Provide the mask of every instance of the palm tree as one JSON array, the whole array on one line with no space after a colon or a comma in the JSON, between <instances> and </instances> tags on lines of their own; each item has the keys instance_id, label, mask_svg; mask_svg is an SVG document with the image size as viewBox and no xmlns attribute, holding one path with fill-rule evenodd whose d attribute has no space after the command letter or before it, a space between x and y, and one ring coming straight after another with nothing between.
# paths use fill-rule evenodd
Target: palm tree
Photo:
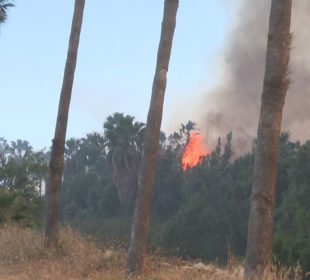
<instances>
[{"instance_id":1,"label":"palm tree","mask_svg":"<svg viewBox=\"0 0 310 280\"><path fill-rule=\"evenodd\" d=\"M138 190L131 236L129 247L127 263L127 269L128 273L141 272L144 262L144 258L147 251L147 235L148 231L152 192L157 154L159 144L160 130L162 118L163 105L167 79L167 75L172 45L173 38L176 22L176 17L179 1L177 0L165 0L165 3L160 42L157 57L157 62L153 84L151 101L147 121L140 172L138 183Z\"/></svg>"},{"instance_id":2,"label":"palm tree","mask_svg":"<svg viewBox=\"0 0 310 280\"><path fill-rule=\"evenodd\" d=\"M68 116L74 77L74 74L76 66L78 49L84 10L85 0L75 0L75 4L68 50L65 69L58 110L55 132L52 146L50 163L49 166L49 173L47 183L47 218L45 232L45 244L48 245L57 244L59 239L59 209L60 193L64 160L64 153Z\"/></svg>"},{"instance_id":3,"label":"palm tree","mask_svg":"<svg viewBox=\"0 0 310 280\"><path fill-rule=\"evenodd\" d=\"M104 133L106 144L108 150L107 159L110 164L114 181L115 181L117 188L119 197L121 202L133 202L135 197L138 183L137 184L138 172L140 165L145 124L134 121L134 117L127 115L125 116L120 113L115 113L111 116L109 116L104 124Z\"/></svg>"},{"instance_id":4,"label":"palm tree","mask_svg":"<svg viewBox=\"0 0 310 280\"><path fill-rule=\"evenodd\" d=\"M4 23L6 21L7 17L7 12L8 8L13 7L14 7L14 4L11 3L6 0L0 0L0 24Z\"/></svg>"},{"instance_id":5,"label":"palm tree","mask_svg":"<svg viewBox=\"0 0 310 280\"><path fill-rule=\"evenodd\" d=\"M251 275L256 274L259 278L263 271L267 270L270 266L272 262L272 237L273 211L275 200L275 191L277 168L277 164L279 156L279 148L282 114L285 97L289 82L287 77L291 37L290 32L291 12L292 0L272 0L270 16L264 83L261 101L261 107L255 156L254 178L251 197L250 216L249 221L245 273L245 279L252 279Z\"/></svg>"}]
</instances>

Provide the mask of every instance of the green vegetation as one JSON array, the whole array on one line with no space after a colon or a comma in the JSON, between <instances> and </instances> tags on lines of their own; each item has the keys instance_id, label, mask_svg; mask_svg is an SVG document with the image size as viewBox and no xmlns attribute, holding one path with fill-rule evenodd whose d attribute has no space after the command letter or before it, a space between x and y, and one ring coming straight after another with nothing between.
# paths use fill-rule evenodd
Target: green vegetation
<instances>
[{"instance_id":1,"label":"green vegetation","mask_svg":"<svg viewBox=\"0 0 310 280\"><path fill-rule=\"evenodd\" d=\"M23 141L19 140L16 142L7 143L6 139L0 138L0 223L11 221L18 222L26 226L37 227L42 226L42 214L44 207L44 200L42 196L42 189L46 175L47 170L46 155L43 151L34 152L32 148L27 141Z\"/></svg>"},{"instance_id":2,"label":"green vegetation","mask_svg":"<svg viewBox=\"0 0 310 280\"><path fill-rule=\"evenodd\" d=\"M233 136L229 133L224 141L219 140L212 154L204 159L200 165L183 173L181 166L181 154L191 132L196 126L190 122L186 125L182 125L179 131L167 137L162 132L159 150L153 196L151 234L150 238L152 248L161 247L166 254L185 258L199 258L203 260L213 261L217 260L220 264L226 263L227 249L230 245L236 258L242 259L245 253L249 210L249 201L252 178L254 156L252 152L237 158L232 150ZM66 142L65 165L61 198L61 215L62 223L99 238L116 237L128 240L133 212L133 201L120 201L116 170L111 163L112 138L107 140L107 122L103 134L92 133L81 139L70 139ZM274 253L277 260L284 264L294 265L299 262L304 271L310 271L310 172L310 141L303 144L290 141L288 132L281 135L281 151L277 181L277 190L274 235ZM1 138L0 149L0 222L12 220L34 227L42 225L42 217L44 210L44 182L47 171L47 160L49 152L34 152L27 141L18 141L10 144ZM115 125L109 127L110 131L115 129L115 139L122 139L122 147L114 146L119 153L114 160L125 159L121 149L127 152L127 161L119 165L127 170L122 176L135 174L141 155L139 146L131 139L139 139L143 133L142 124L136 129L119 129L118 124L124 124L122 119L129 121L125 126L133 127L134 118L120 114L115 114L106 121ZM118 117L117 122L112 119Z\"/></svg>"}]
</instances>

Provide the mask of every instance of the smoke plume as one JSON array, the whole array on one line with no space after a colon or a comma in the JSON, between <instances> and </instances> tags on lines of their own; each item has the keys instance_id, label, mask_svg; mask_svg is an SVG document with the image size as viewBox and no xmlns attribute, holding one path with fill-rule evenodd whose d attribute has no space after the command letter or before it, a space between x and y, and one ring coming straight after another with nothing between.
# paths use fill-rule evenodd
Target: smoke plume
<instances>
[{"instance_id":1,"label":"smoke plume","mask_svg":"<svg viewBox=\"0 0 310 280\"><path fill-rule=\"evenodd\" d=\"M231 30L228 40L227 47L224 51L223 74L219 84L205 95L202 103L204 107L199 110L203 112L199 122L202 129L207 128L210 145L214 145L217 137L224 137L227 132L232 131L235 154L240 154L250 150L257 131L264 72L269 16L271 1L243 0L236 27ZM310 11L310 0L305 0L293 1L293 10L291 30L293 34L289 77L291 81L285 104L282 127L284 131L290 131L291 139L303 141L310 138L310 51L310 28L308 28Z\"/></svg>"}]
</instances>

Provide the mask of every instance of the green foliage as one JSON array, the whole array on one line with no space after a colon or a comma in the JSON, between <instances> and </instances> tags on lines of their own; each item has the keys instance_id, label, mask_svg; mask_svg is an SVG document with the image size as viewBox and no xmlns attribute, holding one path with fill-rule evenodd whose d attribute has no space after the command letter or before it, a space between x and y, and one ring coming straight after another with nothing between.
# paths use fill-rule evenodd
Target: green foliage
<instances>
[{"instance_id":1,"label":"green foliage","mask_svg":"<svg viewBox=\"0 0 310 280\"><path fill-rule=\"evenodd\" d=\"M13 222L18 223L24 226L31 227L42 227L42 217L44 206L44 201L41 197L16 191L0 190L0 223L8 223Z\"/></svg>"},{"instance_id":2,"label":"green foliage","mask_svg":"<svg viewBox=\"0 0 310 280\"><path fill-rule=\"evenodd\" d=\"M281 133L280 142L280 157L278 167L278 172L276 188L277 192L276 193L276 204L277 208L282 202L283 198L284 198L289 187L290 180L289 173L291 169L294 166L295 162L296 155L300 148L300 143L298 142L294 143L289 140L289 133Z\"/></svg>"},{"instance_id":3,"label":"green foliage","mask_svg":"<svg viewBox=\"0 0 310 280\"><path fill-rule=\"evenodd\" d=\"M276 211L276 232L274 240L274 250L279 260L288 263L295 263L299 261L304 271L310 271L310 202L310 175L309 171L310 165L310 140L303 145L294 153L293 162L289 167L287 172L288 180L288 188L283 197L283 201Z\"/></svg>"},{"instance_id":4,"label":"green foliage","mask_svg":"<svg viewBox=\"0 0 310 280\"><path fill-rule=\"evenodd\" d=\"M183 202L184 196L182 186L183 179L183 175L180 166L176 164L176 157L174 153L170 149L163 151L158 155L157 162L156 172L153 191L152 214L154 223L157 221L161 223L172 217L180 207Z\"/></svg>"},{"instance_id":5,"label":"green foliage","mask_svg":"<svg viewBox=\"0 0 310 280\"><path fill-rule=\"evenodd\" d=\"M134 117L127 115L125 116L120 113L114 113L113 115L109 116L104 124L104 137L107 150L107 157L110 168L111 169L114 181L117 187L119 197L121 201L130 204L133 206L135 199L138 182L137 181L141 157L145 126L143 123L137 122L134 121Z\"/></svg>"},{"instance_id":6,"label":"green foliage","mask_svg":"<svg viewBox=\"0 0 310 280\"><path fill-rule=\"evenodd\" d=\"M61 214L62 222L75 227L83 231L95 233L105 231L106 234L111 234L117 232L117 219L124 220L128 215L126 211L127 207L120 203L117 191L109 166L106 149L106 141L102 135L95 133L89 134L84 138L78 139L70 139L66 142L64 178L62 185L61 202ZM110 223L113 219L115 227Z\"/></svg>"},{"instance_id":7,"label":"green foliage","mask_svg":"<svg viewBox=\"0 0 310 280\"><path fill-rule=\"evenodd\" d=\"M157 238L155 244L162 246L172 253L211 260L218 259L223 262L226 258L227 246L231 245L235 254L244 255L248 214L251 174L250 169L252 165L252 157L248 156L241 158L233 164L230 162L232 154L231 144L232 136L228 134L223 153L220 138L217 146L212 154L200 165L186 172L181 187L184 192L185 199L178 212L173 218L166 222L155 238ZM236 166L242 166L244 170L238 169L243 177L235 176ZM247 183L241 185L240 181Z\"/></svg>"},{"instance_id":8,"label":"green foliage","mask_svg":"<svg viewBox=\"0 0 310 280\"><path fill-rule=\"evenodd\" d=\"M27 141L18 140L10 143L9 145L5 139L0 138L0 189L3 188L11 191L36 192L41 192L42 182L46 177L47 173L47 164L44 151L34 152L32 148Z\"/></svg>"},{"instance_id":9,"label":"green foliage","mask_svg":"<svg viewBox=\"0 0 310 280\"><path fill-rule=\"evenodd\" d=\"M33 227L42 226L42 217L44 206L44 201L41 196L42 192L42 187L47 171L47 165L43 151L34 152L32 148L27 141L18 140L9 144L2 137L0 140L0 223L7 222L17 222L23 225Z\"/></svg>"}]
</instances>

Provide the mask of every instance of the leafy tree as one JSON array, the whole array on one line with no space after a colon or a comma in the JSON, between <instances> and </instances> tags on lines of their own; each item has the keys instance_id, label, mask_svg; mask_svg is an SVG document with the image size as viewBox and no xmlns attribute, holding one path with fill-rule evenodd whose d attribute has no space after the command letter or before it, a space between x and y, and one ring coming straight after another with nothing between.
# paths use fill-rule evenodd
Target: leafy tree
<instances>
[{"instance_id":1,"label":"leafy tree","mask_svg":"<svg viewBox=\"0 0 310 280\"><path fill-rule=\"evenodd\" d=\"M145 125L142 123L134 121L134 117L127 115L125 116L120 113L114 113L113 115L109 116L104 124L104 134L107 150L108 151L107 156L117 188L119 197L121 202L132 203L136 196L138 173L140 165L143 141L144 131Z\"/></svg>"},{"instance_id":2,"label":"leafy tree","mask_svg":"<svg viewBox=\"0 0 310 280\"><path fill-rule=\"evenodd\" d=\"M161 140L160 149L158 153L153 192L152 215L154 222L162 222L169 219L180 208L184 195L182 188L183 181L184 179L181 164L182 153L190 138L190 134L197 129L196 123L189 121L185 124L181 124L179 131L171 134L168 138L168 142L164 146Z\"/></svg>"},{"instance_id":3,"label":"leafy tree","mask_svg":"<svg viewBox=\"0 0 310 280\"><path fill-rule=\"evenodd\" d=\"M47 216L45 232L45 245L57 244L59 239L59 209L60 193L63 169L64 161L64 150L67 126L68 116L75 70L76 66L78 49L84 10L85 0L76 0L75 4L70 37L66 64L60 98L57 118L54 138L52 146L50 163L49 168L49 174L47 182Z\"/></svg>"},{"instance_id":4,"label":"leafy tree","mask_svg":"<svg viewBox=\"0 0 310 280\"><path fill-rule=\"evenodd\" d=\"M238 158L234 161L229 169L231 180L227 189L226 203L227 213L226 217L228 221L230 231L230 235L229 240L232 250L234 254L240 257L245 257L247 236L248 218L249 214L250 200L251 186L253 179L254 155L250 153Z\"/></svg>"},{"instance_id":5,"label":"leafy tree","mask_svg":"<svg viewBox=\"0 0 310 280\"><path fill-rule=\"evenodd\" d=\"M278 171L276 183L276 208L280 206L284 198L289 187L290 180L289 175L290 170L293 166L295 164L296 156L300 148L300 142L291 142L289 138L290 136L288 132L283 132L285 133L281 133L280 140L280 153L278 165Z\"/></svg>"},{"instance_id":6,"label":"leafy tree","mask_svg":"<svg viewBox=\"0 0 310 280\"><path fill-rule=\"evenodd\" d=\"M41 227L42 225L43 218L44 202L43 198L38 195L38 193L32 193L20 191L11 191L0 189L0 223L14 222L19 224L23 226L32 227Z\"/></svg>"},{"instance_id":7,"label":"leafy tree","mask_svg":"<svg viewBox=\"0 0 310 280\"><path fill-rule=\"evenodd\" d=\"M180 165L180 161L178 162L176 161L178 157L173 150L168 147L167 149L161 151L158 155L156 168L156 172L154 182L153 193L152 214L152 218L154 223L162 223L162 222L170 219L180 207L182 203L184 194L182 189L183 177L182 171Z\"/></svg>"},{"instance_id":8,"label":"leafy tree","mask_svg":"<svg viewBox=\"0 0 310 280\"><path fill-rule=\"evenodd\" d=\"M169 143L168 148L173 151L176 157L175 160L180 166L181 168L181 160L184 148L188 143L189 142L191 133L197 131L197 124L191 121L188 121L185 125L181 123L181 127L180 127L178 132L175 132L170 135L169 135L168 139Z\"/></svg>"},{"instance_id":9,"label":"leafy tree","mask_svg":"<svg viewBox=\"0 0 310 280\"><path fill-rule=\"evenodd\" d=\"M61 202L62 206L61 212L63 222L78 227L79 229L89 231L91 227L93 232L98 230L103 220L115 215L120 215L120 202L108 166L107 157L105 149L105 139L98 133L88 134L85 138L79 139L70 139L66 142L65 157L66 158L62 188Z\"/></svg>"},{"instance_id":10,"label":"leafy tree","mask_svg":"<svg viewBox=\"0 0 310 280\"><path fill-rule=\"evenodd\" d=\"M45 159L44 151L34 152L32 148L27 141L18 140L9 144L5 139L1 138L0 141L0 223L13 221L28 226L41 226L43 210L42 186L47 173L47 165Z\"/></svg>"},{"instance_id":11,"label":"leafy tree","mask_svg":"<svg viewBox=\"0 0 310 280\"><path fill-rule=\"evenodd\" d=\"M86 138L76 139L72 138L66 141L65 154L65 166L64 175L67 176L76 174L82 171L93 169L95 168L96 172L100 172L104 165L104 160L106 160L105 139L98 133L87 134Z\"/></svg>"},{"instance_id":12,"label":"leafy tree","mask_svg":"<svg viewBox=\"0 0 310 280\"><path fill-rule=\"evenodd\" d=\"M160 43L158 51L157 62L154 79L150 106L147 120L143 151L138 186L138 191L131 237L129 247L127 263L127 269L129 273L139 272L143 269L144 258L147 251L147 236L149 225L149 220L151 205L152 189L153 185L156 161L159 143L164 97L166 86L168 69L176 21L176 17L179 1L177 0L165 0L165 4Z\"/></svg>"},{"instance_id":13,"label":"leafy tree","mask_svg":"<svg viewBox=\"0 0 310 280\"><path fill-rule=\"evenodd\" d=\"M199 165L193 168L186 173L179 187L183 190L184 198L176 215L170 218L158 232L155 238L155 244L163 247L171 253L210 260L218 259L222 262L226 260L227 246L231 245L235 254L242 256L244 253L246 242L246 233L249 203L249 197L253 159L250 155L245 156L231 163L231 143L232 135L228 134L226 144L222 153L221 140L212 154L208 157Z\"/></svg>"},{"instance_id":14,"label":"leafy tree","mask_svg":"<svg viewBox=\"0 0 310 280\"><path fill-rule=\"evenodd\" d=\"M272 262L272 238L273 210L275 202L275 190L277 169L277 165L279 157L279 145L283 107L288 84L287 76L291 37L290 32L291 10L292 0L272 0L271 5L265 72L262 100L258 131L257 144L255 154L255 163L249 222L245 271L245 279L251 279L251 274L261 275L263 271L269 268Z\"/></svg>"},{"instance_id":15,"label":"leafy tree","mask_svg":"<svg viewBox=\"0 0 310 280\"><path fill-rule=\"evenodd\" d=\"M41 195L41 190L43 182L46 177L47 169L44 151L34 152L32 148L27 141L18 140L10 144L4 139L0 137L0 189L3 188L9 191L37 192Z\"/></svg>"},{"instance_id":16,"label":"leafy tree","mask_svg":"<svg viewBox=\"0 0 310 280\"><path fill-rule=\"evenodd\" d=\"M310 244L309 240L310 228L310 206L309 202L310 196L310 177L309 173L310 159L310 140L300 147L293 162L289 165L288 176L288 188L286 192L282 194L282 199L283 201L276 212L276 219L274 243L274 252L276 255L278 260L283 263L292 265L299 262L305 272L310 271Z\"/></svg>"}]
</instances>

